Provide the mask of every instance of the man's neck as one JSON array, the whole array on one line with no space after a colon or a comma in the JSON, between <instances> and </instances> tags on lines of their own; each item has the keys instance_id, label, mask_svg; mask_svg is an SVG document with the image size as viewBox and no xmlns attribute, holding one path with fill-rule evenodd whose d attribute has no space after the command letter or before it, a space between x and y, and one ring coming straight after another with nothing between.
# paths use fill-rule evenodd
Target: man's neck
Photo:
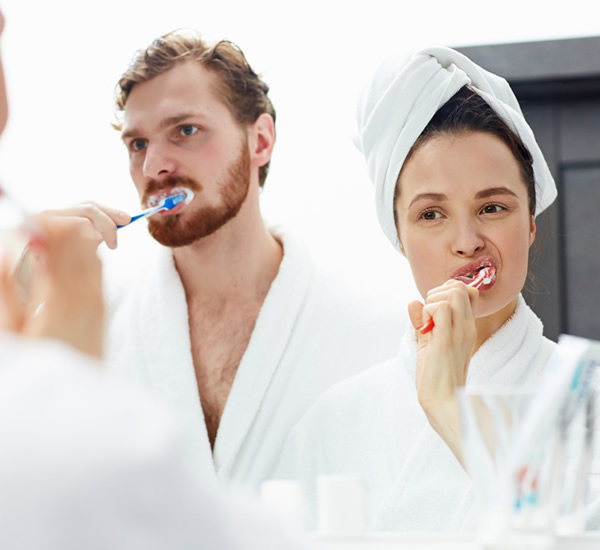
<instances>
[{"instance_id":1,"label":"man's neck","mask_svg":"<svg viewBox=\"0 0 600 550\"><path fill-rule=\"evenodd\" d=\"M205 303L224 301L228 302L240 300L263 300L278 271L283 255L282 244L268 231L259 215L255 220L248 220L248 215L239 220L235 218L213 234L198 241L189 246L174 249L175 264L182 281L188 302Z\"/></svg>"}]
</instances>

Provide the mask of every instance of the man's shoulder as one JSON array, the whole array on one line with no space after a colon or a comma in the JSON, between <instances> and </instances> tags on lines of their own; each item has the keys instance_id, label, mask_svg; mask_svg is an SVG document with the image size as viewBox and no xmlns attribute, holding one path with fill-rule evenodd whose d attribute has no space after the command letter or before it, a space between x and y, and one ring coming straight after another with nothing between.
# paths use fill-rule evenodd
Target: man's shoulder
<instances>
[{"instance_id":1,"label":"man's shoulder","mask_svg":"<svg viewBox=\"0 0 600 550\"><path fill-rule=\"evenodd\" d=\"M280 237L284 247L284 259L277 279L272 287L272 299L288 296L292 293L302 293L302 300L298 300L299 306L298 322L310 323L315 340L319 340L319 334L331 340L333 346L337 346L341 340L347 348L362 346L369 340L369 346L376 349L379 344L385 343L384 354L374 353L372 364L394 353L397 349L397 343L407 319L407 298L401 286L385 274L378 276L370 266L360 269L354 269L344 262L337 262L333 257L325 258L313 254L305 242L293 234L286 232Z\"/></svg>"}]
</instances>

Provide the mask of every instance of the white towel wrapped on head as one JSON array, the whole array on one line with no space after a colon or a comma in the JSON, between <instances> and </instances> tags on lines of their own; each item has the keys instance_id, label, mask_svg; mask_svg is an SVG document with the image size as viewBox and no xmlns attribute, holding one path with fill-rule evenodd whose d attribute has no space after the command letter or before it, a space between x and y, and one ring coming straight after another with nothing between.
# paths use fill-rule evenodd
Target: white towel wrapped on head
<instances>
[{"instance_id":1,"label":"white towel wrapped on head","mask_svg":"<svg viewBox=\"0 0 600 550\"><path fill-rule=\"evenodd\" d=\"M536 187L536 216L548 207L556 198L557 192L554 180L531 129L525 119L515 96L506 80L485 70L457 51L440 46L427 48L411 56L397 56L389 59L381 65L363 92L358 105L358 132L355 138L355 143L366 159L369 175L375 186L377 214L381 228L398 251L399 245L394 219L394 194L397 179L406 157L415 142L437 111L466 84L484 99L521 139L532 155Z\"/></svg>"}]
</instances>

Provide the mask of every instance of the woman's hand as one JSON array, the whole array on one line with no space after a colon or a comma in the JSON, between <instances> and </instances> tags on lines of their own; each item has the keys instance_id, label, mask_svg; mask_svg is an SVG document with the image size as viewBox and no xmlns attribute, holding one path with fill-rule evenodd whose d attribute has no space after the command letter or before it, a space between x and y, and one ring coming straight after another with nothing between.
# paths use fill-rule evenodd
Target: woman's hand
<instances>
[{"instance_id":1,"label":"woman's hand","mask_svg":"<svg viewBox=\"0 0 600 550\"><path fill-rule=\"evenodd\" d=\"M46 213L34 218L41 234L30 243L27 257L29 276L26 286L26 296L23 296L19 274L10 273L6 261L0 261L0 327L33 338L51 337L59 339L81 351L97 357L102 357L104 314L102 288L101 265L96 253L98 241L97 232L89 220L77 217L67 217Z\"/></svg>"},{"instance_id":2,"label":"woman's hand","mask_svg":"<svg viewBox=\"0 0 600 550\"><path fill-rule=\"evenodd\" d=\"M479 291L455 280L450 280L428 292L425 305L417 301L409 304L408 308L412 325L417 329L417 354L416 383L418 399L431 425L446 442L458 459L462 462L460 431L460 422L456 392L458 388L464 386L476 339L475 318L473 312L478 300ZM434 319L434 328L426 334L421 334L418 329L430 318Z\"/></svg>"}]
</instances>

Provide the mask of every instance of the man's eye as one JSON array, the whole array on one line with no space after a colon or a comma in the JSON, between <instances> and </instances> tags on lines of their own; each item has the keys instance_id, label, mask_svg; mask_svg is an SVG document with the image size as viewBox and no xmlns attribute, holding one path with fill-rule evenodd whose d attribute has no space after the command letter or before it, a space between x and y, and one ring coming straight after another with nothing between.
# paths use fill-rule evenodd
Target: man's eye
<instances>
[{"instance_id":1,"label":"man's eye","mask_svg":"<svg viewBox=\"0 0 600 550\"><path fill-rule=\"evenodd\" d=\"M180 133L185 136L190 136L194 134L198 131L198 128L192 125L184 125L180 127Z\"/></svg>"},{"instance_id":2,"label":"man's eye","mask_svg":"<svg viewBox=\"0 0 600 550\"><path fill-rule=\"evenodd\" d=\"M141 139L136 139L131 142L130 146L131 150L137 152L143 150L146 146L146 141Z\"/></svg>"}]
</instances>

